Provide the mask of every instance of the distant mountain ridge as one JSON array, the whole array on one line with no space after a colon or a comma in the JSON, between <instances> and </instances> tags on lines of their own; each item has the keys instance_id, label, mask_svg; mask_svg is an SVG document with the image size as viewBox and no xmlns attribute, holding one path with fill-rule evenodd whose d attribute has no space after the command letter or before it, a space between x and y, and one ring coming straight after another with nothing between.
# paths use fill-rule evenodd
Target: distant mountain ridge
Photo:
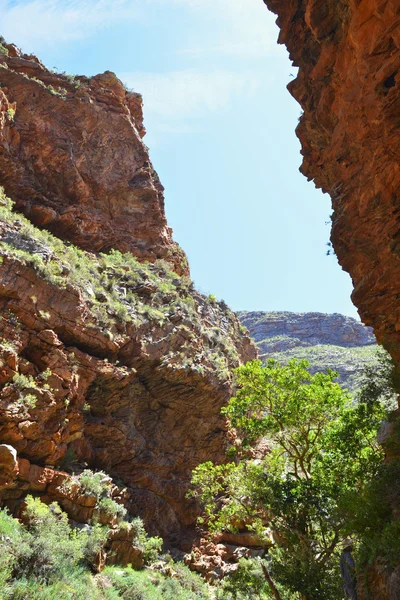
<instances>
[{"instance_id":1,"label":"distant mountain ridge","mask_svg":"<svg viewBox=\"0 0 400 600\"><path fill-rule=\"evenodd\" d=\"M354 392L360 385L362 371L365 366L375 364L377 360L377 345L372 329L353 318L336 313L328 314L312 312L307 313L248 311L241 311L237 313L242 324L246 326L255 342L262 360L272 357L283 363L287 363L291 358L308 359L312 372L329 368L339 372L339 382Z\"/></svg>"}]
</instances>

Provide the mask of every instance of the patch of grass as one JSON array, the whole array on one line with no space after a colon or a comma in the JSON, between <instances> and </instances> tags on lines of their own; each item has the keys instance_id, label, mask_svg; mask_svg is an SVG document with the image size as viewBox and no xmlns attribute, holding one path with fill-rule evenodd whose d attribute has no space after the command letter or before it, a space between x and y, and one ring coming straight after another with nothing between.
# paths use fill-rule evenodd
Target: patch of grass
<instances>
[{"instance_id":1,"label":"patch of grass","mask_svg":"<svg viewBox=\"0 0 400 600\"><path fill-rule=\"evenodd\" d=\"M123 570L113 567L108 567L104 570L104 574L110 579L114 587L118 592L123 600L187 600L210 599L210 594L206 584L202 581L200 577L190 572L188 568L183 565L174 564L172 568L175 572L174 577L166 577L156 571L149 571L147 570L140 572L127 568Z\"/></svg>"}]
</instances>

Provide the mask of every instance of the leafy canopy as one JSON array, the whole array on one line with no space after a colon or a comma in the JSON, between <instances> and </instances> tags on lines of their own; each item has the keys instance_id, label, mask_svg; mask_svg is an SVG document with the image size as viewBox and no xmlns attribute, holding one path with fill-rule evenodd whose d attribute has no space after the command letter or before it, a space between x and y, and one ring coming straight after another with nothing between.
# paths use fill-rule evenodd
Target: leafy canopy
<instances>
[{"instance_id":1,"label":"leafy canopy","mask_svg":"<svg viewBox=\"0 0 400 600\"><path fill-rule=\"evenodd\" d=\"M377 473L383 455L375 440L377 429L385 413L379 402L363 402L353 405L349 394L334 381L337 374L333 372L309 374L307 361L292 360L285 367L270 358L264 367L260 361L253 361L239 368L236 374L237 394L223 411L239 435L232 452L233 461L225 465L201 464L193 472L194 495L198 495L204 506L203 522L213 531L243 529L254 530L271 546L268 553L271 576L286 593L309 600L342 598L338 571L338 545L343 536L350 533L349 506L354 506L354 499Z\"/></svg>"}]
</instances>

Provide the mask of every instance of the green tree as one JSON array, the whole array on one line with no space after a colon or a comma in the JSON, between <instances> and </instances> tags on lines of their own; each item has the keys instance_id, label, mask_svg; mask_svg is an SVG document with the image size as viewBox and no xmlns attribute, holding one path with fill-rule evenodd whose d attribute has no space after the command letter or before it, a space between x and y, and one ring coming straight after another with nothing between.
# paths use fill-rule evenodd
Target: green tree
<instances>
[{"instance_id":1,"label":"green tree","mask_svg":"<svg viewBox=\"0 0 400 600\"><path fill-rule=\"evenodd\" d=\"M256 532L270 542L267 561L263 561L263 569L272 599L291 598L305 600L332 600L342 598L338 555L341 538L350 533L349 505L354 509L354 499L377 473L382 460L382 452L376 442L376 432L385 412L380 403L373 401L353 404L349 395L334 380L337 374L333 372L309 374L307 361L292 361L285 367L271 359L264 366L257 360L237 369L237 393L224 410L238 436L233 451L232 462L224 465L214 465L209 462L198 466L193 473L194 493L204 505L204 521L211 530L247 528Z\"/></svg>"}]
</instances>

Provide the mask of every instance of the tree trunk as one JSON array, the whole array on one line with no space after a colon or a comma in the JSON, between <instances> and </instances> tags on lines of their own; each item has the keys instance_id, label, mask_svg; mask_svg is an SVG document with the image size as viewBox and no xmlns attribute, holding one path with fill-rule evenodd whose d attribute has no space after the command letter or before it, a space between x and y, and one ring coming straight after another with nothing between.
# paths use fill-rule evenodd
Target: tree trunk
<instances>
[{"instance_id":1,"label":"tree trunk","mask_svg":"<svg viewBox=\"0 0 400 600\"><path fill-rule=\"evenodd\" d=\"M267 568L265 564L263 562L261 563L263 572L266 580L269 586L273 596L275 600L283 600L271 577Z\"/></svg>"}]
</instances>

